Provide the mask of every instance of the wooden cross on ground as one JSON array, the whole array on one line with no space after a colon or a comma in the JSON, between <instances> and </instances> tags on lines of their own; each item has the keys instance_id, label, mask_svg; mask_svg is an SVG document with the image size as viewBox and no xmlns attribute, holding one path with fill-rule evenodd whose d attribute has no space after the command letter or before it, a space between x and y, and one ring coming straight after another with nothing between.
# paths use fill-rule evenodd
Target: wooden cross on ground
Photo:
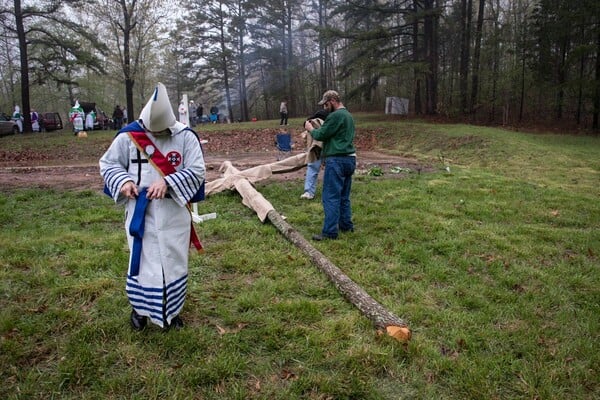
<instances>
[{"instance_id":1,"label":"wooden cross on ground","mask_svg":"<svg viewBox=\"0 0 600 400\"><path fill-rule=\"evenodd\" d=\"M241 171L236 169L229 161L225 161L220 168L225 177L206 183L206 195L209 196L225 190L235 189L242 197L243 204L255 211L263 224L268 219L289 241L309 256L320 271L324 273L340 292L367 317L373 322L378 331L383 332L399 341L406 342L411 339L411 332L406 323L381 305L330 261L283 218L265 198L254 187L252 183L268 178L273 174L295 171L306 166L306 152L276 162L251 168Z\"/></svg>"}]
</instances>

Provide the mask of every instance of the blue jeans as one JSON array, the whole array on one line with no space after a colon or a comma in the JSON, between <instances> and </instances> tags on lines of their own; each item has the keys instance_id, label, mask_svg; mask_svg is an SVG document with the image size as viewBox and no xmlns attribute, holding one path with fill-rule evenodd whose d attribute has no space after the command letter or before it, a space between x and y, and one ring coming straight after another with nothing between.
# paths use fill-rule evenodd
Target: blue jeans
<instances>
[{"instance_id":1,"label":"blue jeans","mask_svg":"<svg viewBox=\"0 0 600 400\"><path fill-rule=\"evenodd\" d=\"M307 168L306 173L304 187L304 192L307 192L314 196L316 191L318 176L321 166L321 159L317 160L307 164Z\"/></svg>"},{"instance_id":2,"label":"blue jeans","mask_svg":"<svg viewBox=\"0 0 600 400\"><path fill-rule=\"evenodd\" d=\"M322 231L322 236L333 238L337 238L338 234L338 229L344 231L349 231L354 229L351 207L350 196L352 181L352 176L356 167L356 157L350 156L346 156L334 157L327 157L325 161L325 169L323 182L322 201L324 212L324 223Z\"/></svg>"}]
</instances>

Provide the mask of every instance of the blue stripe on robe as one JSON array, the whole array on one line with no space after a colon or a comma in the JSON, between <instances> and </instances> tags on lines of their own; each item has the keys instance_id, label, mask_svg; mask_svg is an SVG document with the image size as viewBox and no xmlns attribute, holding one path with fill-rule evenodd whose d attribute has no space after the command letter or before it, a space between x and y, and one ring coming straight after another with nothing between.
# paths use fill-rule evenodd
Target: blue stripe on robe
<instances>
[{"instance_id":1,"label":"blue stripe on robe","mask_svg":"<svg viewBox=\"0 0 600 400\"><path fill-rule=\"evenodd\" d=\"M148 313L152 321L163 327L167 324L163 316L163 296L166 291L165 308L166 319L169 320L179 314L184 304L186 293L188 276L186 275L168 284L165 291L163 287L144 287L138 283L137 277L127 276L126 291L130 304L139 314L142 310L144 315Z\"/></svg>"}]
</instances>

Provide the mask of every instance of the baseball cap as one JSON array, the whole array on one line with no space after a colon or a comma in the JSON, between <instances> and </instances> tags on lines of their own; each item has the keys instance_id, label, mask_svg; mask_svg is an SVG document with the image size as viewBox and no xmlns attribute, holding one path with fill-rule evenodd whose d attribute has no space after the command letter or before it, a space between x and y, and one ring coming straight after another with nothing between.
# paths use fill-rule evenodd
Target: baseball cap
<instances>
[{"instance_id":1,"label":"baseball cap","mask_svg":"<svg viewBox=\"0 0 600 400\"><path fill-rule=\"evenodd\" d=\"M337 101L338 103L340 100L339 93L333 90L327 90L323 95L322 101L318 102L318 105L322 105L326 103L327 101L332 100L332 99Z\"/></svg>"}]
</instances>

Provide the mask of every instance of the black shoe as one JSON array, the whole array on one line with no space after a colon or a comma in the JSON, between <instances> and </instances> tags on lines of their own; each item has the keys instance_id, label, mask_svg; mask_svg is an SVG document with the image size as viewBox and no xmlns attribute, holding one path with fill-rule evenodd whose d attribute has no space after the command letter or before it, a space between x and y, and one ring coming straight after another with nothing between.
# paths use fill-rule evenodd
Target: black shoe
<instances>
[{"instance_id":1,"label":"black shoe","mask_svg":"<svg viewBox=\"0 0 600 400\"><path fill-rule=\"evenodd\" d=\"M144 316L140 316L135 310L132 310L130 318L130 321L133 329L137 331L141 331L146 327L147 323L147 317Z\"/></svg>"},{"instance_id":2,"label":"black shoe","mask_svg":"<svg viewBox=\"0 0 600 400\"><path fill-rule=\"evenodd\" d=\"M316 241L332 240L336 240L338 238L336 237L331 237L320 235L314 235L313 234L312 239Z\"/></svg>"},{"instance_id":3,"label":"black shoe","mask_svg":"<svg viewBox=\"0 0 600 400\"><path fill-rule=\"evenodd\" d=\"M175 316L171 321L171 322L168 326L169 329L173 329L178 330L182 329L184 326L183 320L178 316Z\"/></svg>"}]
</instances>

